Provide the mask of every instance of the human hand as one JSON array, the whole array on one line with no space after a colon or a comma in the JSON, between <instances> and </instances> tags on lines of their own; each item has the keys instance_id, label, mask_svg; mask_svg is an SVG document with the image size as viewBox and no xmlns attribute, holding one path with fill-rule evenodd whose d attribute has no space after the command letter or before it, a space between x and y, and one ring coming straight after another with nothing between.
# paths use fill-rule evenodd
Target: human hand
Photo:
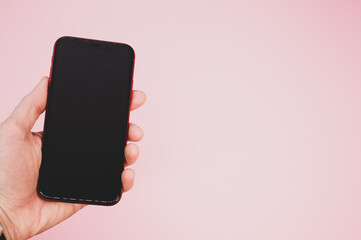
<instances>
[{"instance_id":1,"label":"human hand","mask_svg":"<svg viewBox=\"0 0 361 240\"><path fill-rule=\"evenodd\" d=\"M0 224L2 225L5 237L9 240L18 239L27 239L48 229L66 219L85 206L84 204L76 204L48 201L39 198L36 191L39 171L41 160L42 136L42 132L31 132L32 127L39 116L45 109L46 105L49 78L44 77L31 93L24 97L9 118L4 121L0 126ZM128 143L125 149L126 166L133 164L137 159L139 152L138 146L133 143ZM132 169L126 168L122 174L122 178L123 192L129 191L133 185L135 173ZM133 91L130 110L134 110L144 104L146 98L144 93L140 91ZM129 123L128 141L140 141L143 136L142 129L134 124Z\"/></svg>"}]
</instances>

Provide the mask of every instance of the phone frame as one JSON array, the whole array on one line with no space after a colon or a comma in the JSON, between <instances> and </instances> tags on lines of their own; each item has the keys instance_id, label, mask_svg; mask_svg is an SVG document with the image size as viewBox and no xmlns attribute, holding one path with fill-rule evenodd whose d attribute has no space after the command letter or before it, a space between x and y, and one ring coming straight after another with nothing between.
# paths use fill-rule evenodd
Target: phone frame
<instances>
[{"instance_id":1,"label":"phone frame","mask_svg":"<svg viewBox=\"0 0 361 240\"><path fill-rule=\"evenodd\" d=\"M124 43L108 41L91 39L71 36L62 36L55 41L53 48L51 62L50 72L49 77L48 91L48 95L50 90L52 79L52 74L53 70L54 60L55 49L57 44L61 39L68 38L84 41L89 41L93 42L97 44L118 44L125 45L131 49L133 53L134 58L133 59L133 65L131 77L130 88L130 92L129 97L130 95L128 110L128 123L126 133L125 141L125 145L127 145L128 141L129 124L130 112L130 108L133 96L133 81L134 77L135 57L135 52L133 48L129 45ZM37 193L40 198L47 201L61 202L81 204L92 205L112 206L118 203L122 196L122 189L123 184L121 182L121 189L118 196L114 200L110 201L99 201L97 202L92 200L84 199L82 201L78 199L72 200L69 198L58 198L56 199L41 192L39 185L39 178L38 180L37 189ZM46 116L47 118L46 112L48 108L48 102L47 100L45 111L45 115L43 128L45 131L46 120ZM123 169L121 169L121 174L124 170L124 166L126 159L125 159L123 164ZM42 147L44 140L44 136L42 139Z\"/></svg>"}]
</instances>

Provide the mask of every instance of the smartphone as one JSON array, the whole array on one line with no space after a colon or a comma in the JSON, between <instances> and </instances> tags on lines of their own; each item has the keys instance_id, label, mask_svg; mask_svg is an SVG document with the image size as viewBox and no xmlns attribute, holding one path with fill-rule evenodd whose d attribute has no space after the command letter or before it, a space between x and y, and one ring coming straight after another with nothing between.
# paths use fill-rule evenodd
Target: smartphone
<instances>
[{"instance_id":1,"label":"smartphone","mask_svg":"<svg viewBox=\"0 0 361 240\"><path fill-rule=\"evenodd\" d=\"M121 178L125 160L124 151L127 141L129 115L135 54L133 49L127 44L66 36L58 39L54 45L43 134L42 159L39 174L37 190L39 196L46 200L85 204L104 205L114 205L120 200L122 187Z\"/></svg>"}]
</instances>

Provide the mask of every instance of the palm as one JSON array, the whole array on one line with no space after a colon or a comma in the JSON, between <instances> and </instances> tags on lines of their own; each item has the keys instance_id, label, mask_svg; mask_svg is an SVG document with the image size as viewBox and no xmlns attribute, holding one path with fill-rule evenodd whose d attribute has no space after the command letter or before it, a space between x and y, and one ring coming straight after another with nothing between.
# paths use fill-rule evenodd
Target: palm
<instances>
[{"instance_id":1,"label":"palm","mask_svg":"<svg viewBox=\"0 0 361 240\"><path fill-rule=\"evenodd\" d=\"M30 131L39 115L45 110L48 84L48 78L43 78L37 87L26 97L21 102L10 117L0 125L0 222L3 226L7 239L25 239L46 230L64 220L86 205L46 201L38 197L36 190L39 170L41 162L42 133L35 133ZM126 147L124 152L126 161L125 166L133 164L136 160L139 153L139 149L134 143L130 143ZM125 169L122 174L122 183L123 187L122 191L127 191L132 187L134 178L134 172L130 169ZM134 124L129 124L128 133L128 141L140 141L143 135L142 130ZM145 102L145 96L143 92L137 91L132 92L131 110L138 108Z\"/></svg>"},{"instance_id":2,"label":"palm","mask_svg":"<svg viewBox=\"0 0 361 240\"><path fill-rule=\"evenodd\" d=\"M12 224L20 229L15 230L20 234L19 238L26 238L40 232L45 230L69 217L85 205L45 201L38 197L36 190L38 175L41 159L41 134L37 133L31 133L21 132L14 126L9 126L5 131L1 132L0 144L2 148L1 157L1 166L2 174L0 178L3 178L7 185L1 190L2 200L3 210L7 212L12 220Z\"/></svg>"}]
</instances>

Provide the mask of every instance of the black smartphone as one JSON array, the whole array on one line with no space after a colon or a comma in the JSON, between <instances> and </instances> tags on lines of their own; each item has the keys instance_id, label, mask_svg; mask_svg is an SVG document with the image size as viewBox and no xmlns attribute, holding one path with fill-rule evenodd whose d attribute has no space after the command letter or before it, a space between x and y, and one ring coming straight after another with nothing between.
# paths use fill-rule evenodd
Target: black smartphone
<instances>
[{"instance_id":1,"label":"black smartphone","mask_svg":"<svg viewBox=\"0 0 361 240\"><path fill-rule=\"evenodd\" d=\"M114 205L120 200L122 187L121 178L125 160L124 151L127 141L128 124L135 54L133 48L126 44L65 36L58 39L54 46L44 125L42 153L42 157L37 188L38 195L43 199L57 201L76 203L102 205Z\"/></svg>"}]
</instances>

